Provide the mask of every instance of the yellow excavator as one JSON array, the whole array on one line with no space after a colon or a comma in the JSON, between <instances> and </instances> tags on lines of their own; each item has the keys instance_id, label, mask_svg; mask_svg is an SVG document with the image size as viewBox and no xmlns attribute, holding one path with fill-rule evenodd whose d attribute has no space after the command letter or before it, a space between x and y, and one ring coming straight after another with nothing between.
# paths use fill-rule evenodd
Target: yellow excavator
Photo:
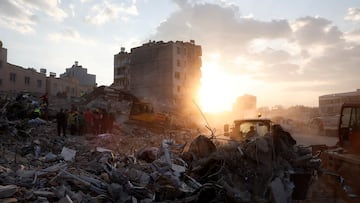
<instances>
[{"instance_id":1,"label":"yellow excavator","mask_svg":"<svg viewBox=\"0 0 360 203\"><path fill-rule=\"evenodd\" d=\"M140 101L136 98L132 103L132 104L129 116L129 123L138 125L146 127L156 131L161 131L165 130L168 126L170 122L170 116L163 113L158 112L154 112L154 109L152 104L148 102L144 102Z\"/></svg>"},{"instance_id":2,"label":"yellow excavator","mask_svg":"<svg viewBox=\"0 0 360 203\"><path fill-rule=\"evenodd\" d=\"M360 103L344 103L341 108L340 117L338 123L338 143L334 146L313 146L313 153L320 153L321 164L320 171L321 176L319 179L325 182L326 188L328 193L332 193L333 197L341 202L360 202L360 127ZM315 189L319 191L319 188Z\"/></svg>"}]
</instances>

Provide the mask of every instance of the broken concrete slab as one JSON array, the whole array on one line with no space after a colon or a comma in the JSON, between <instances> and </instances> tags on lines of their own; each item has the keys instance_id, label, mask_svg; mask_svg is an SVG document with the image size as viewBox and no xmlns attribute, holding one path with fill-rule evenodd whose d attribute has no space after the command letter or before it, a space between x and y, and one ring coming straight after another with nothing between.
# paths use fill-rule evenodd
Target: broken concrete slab
<instances>
[{"instance_id":1,"label":"broken concrete slab","mask_svg":"<svg viewBox=\"0 0 360 203\"><path fill-rule=\"evenodd\" d=\"M18 190L19 187L15 185L0 185L0 199L12 197Z\"/></svg>"},{"instance_id":2,"label":"broken concrete slab","mask_svg":"<svg viewBox=\"0 0 360 203\"><path fill-rule=\"evenodd\" d=\"M61 155L65 161L75 161L76 151L66 147L63 147L61 153Z\"/></svg>"}]
</instances>

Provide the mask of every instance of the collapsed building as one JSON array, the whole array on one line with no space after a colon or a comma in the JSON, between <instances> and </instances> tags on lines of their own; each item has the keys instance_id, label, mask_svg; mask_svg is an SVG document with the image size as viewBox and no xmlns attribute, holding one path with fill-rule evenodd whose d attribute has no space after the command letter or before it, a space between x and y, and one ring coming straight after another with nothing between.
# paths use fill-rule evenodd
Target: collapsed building
<instances>
[{"instance_id":1,"label":"collapsed building","mask_svg":"<svg viewBox=\"0 0 360 203\"><path fill-rule=\"evenodd\" d=\"M199 76L201 49L192 42L188 43L178 42L151 42L133 50L131 54L126 53L119 63L115 62L119 74L113 87L99 87L89 94L70 102L51 101L48 110L74 105L84 108L100 108L116 112L115 128L111 133L77 135L65 137L57 137L55 117L34 118L30 115L39 98L30 94L22 95L19 99L7 96L0 100L0 202L7 202L228 202L288 202L307 199L310 193L313 202L334 200L327 196L328 191L320 187L316 188L317 193L309 190L310 182L316 180L320 161L316 155L308 147L298 146L289 133L278 127L269 135L249 140L220 142L213 132L209 135L199 130L199 126L185 124L191 119L184 117L177 117L165 125L161 131L152 130L150 126L136 125L125 121L131 117L131 111L134 101L152 99L157 108L163 106L181 109L182 100L189 100L192 93L191 89L182 90ZM172 67L164 70L159 59L165 59L163 65ZM151 62L144 66L143 56ZM160 81L157 77L159 73L164 74ZM191 52L186 46L195 47ZM153 99L161 97L161 103ZM160 105L163 101L172 105ZM195 63L188 67L189 61ZM184 61L176 59L184 57ZM156 90L160 86L165 89ZM190 79L190 74L196 78Z\"/></svg>"},{"instance_id":2,"label":"collapsed building","mask_svg":"<svg viewBox=\"0 0 360 203\"><path fill-rule=\"evenodd\" d=\"M298 146L288 133L279 128L271 135L241 142L231 141L219 142L214 134L202 133L193 128L169 129L160 133L152 131L145 127L130 125L117 118L113 133L77 136L61 137L56 136L56 121L26 118L24 112L18 112L19 109L31 109L31 102L20 102L9 99L1 101L0 134L1 146L0 167L0 200L8 202L148 202L288 202L292 200L301 200L307 197L309 185L315 171L319 166L319 160L308 147ZM98 105L94 101L98 98L114 95L112 91L99 91L95 97L89 96L87 106ZM129 106L117 104L116 108L123 112L129 112ZM26 101L38 99L26 97ZM11 108L16 103L17 109ZM101 99L99 103L105 102Z\"/></svg>"}]
</instances>

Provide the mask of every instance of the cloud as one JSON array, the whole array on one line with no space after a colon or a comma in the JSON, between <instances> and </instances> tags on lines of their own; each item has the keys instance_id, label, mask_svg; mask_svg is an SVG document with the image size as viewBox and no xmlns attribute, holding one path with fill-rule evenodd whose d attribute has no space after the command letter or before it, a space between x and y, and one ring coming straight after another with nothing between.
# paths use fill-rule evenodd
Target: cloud
<instances>
[{"instance_id":1,"label":"cloud","mask_svg":"<svg viewBox=\"0 0 360 203\"><path fill-rule=\"evenodd\" d=\"M331 25L331 21L323 18L307 17L298 19L292 23L293 33L295 38L300 44L304 46L317 44L326 45L337 43L342 41L342 32L335 26Z\"/></svg>"},{"instance_id":2,"label":"cloud","mask_svg":"<svg viewBox=\"0 0 360 203\"><path fill-rule=\"evenodd\" d=\"M19 0L16 1L12 0L2 0L0 3L0 26L6 28L10 29L15 30L22 33L34 33L35 31L34 27L36 26L38 18L38 12L43 12L52 17L54 20L59 21L63 20L67 15L62 9L58 8L57 0L49 0L45 1L41 0L31 0L33 1Z\"/></svg>"},{"instance_id":3,"label":"cloud","mask_svg":"<svg viewBox=\"0 0 360 203\"><path fill-rule=\"evenodd\" d=\"M51 33L48 35L48 39L58 42L69 41L84 45L88 46L92 46L96 45L96 41L91 39L88 39L84 37L82 37L78 31L72 28L66 28L61 31L56 33Z\"/></svg>"},{"instance_id":4,"label":"cloud","mask_svg":"<svg viewBox=\"0 0 360 203\"><path fill-rule=\"evenodd\" d=\"M0 1L0 26L6 28L15 30L22 33L33 33L34 31L33 27L36 23L36 17L33 11L20 2L16 1L8 0L2 0L4 1Z\"/></svg>"},{"instance_id":5,"label":"cloud","mask_svg":"<svg viewBox=\"0 0 360 203\"><path fill-rule=\"evenodd\" d=\"M360 59L358 55L360 52L360 45L356 45L347 43L343 43L338 45L327 48L322 56L314 58L310 61L306 65L307 76L311 78L324 79L334 79L342 81L345 83L348 80L356 79L360 73L360 69L358 68L358 64L360 64Z\"/></svg>"},{"instance_id":6,"label":"cloud","mask_svg":"<svg viewBox=\"0 0 360 203\"><path fill-rule=\"evenodd\" d=\"M290 88L280 88L278 91L293 91L298 90L321 93L321 91L329 92L332 86L337 85L334 89L343 91L347 87L355 88L360 87L357 78L360 73L358 66L360 59L358 55L360 51L360 31L356 30L348 33L343 32L329 20L325 18L306 16L290 21L282 19L263 21L252 18L243 18L239 11L239 7L233 5L220 3L214 4L195 1L183 1L175 0L180 9L173 13L157 27L155 34L149 37L150 40L181 40L186 41L193 39L198 44L202 46L203 52L203 60L208 60L210 53L219 53L221 60L219 64L222 70L230 75L246 75L259 84L278 88L284 85ZM358 18L359 9L349 9L348 18L354 20ZM265 92L262 88L257 92Z\"/></svg>"},{"instance_id":7,"label":"cloud","mask_svg":"<svg viewBox=\"0 0 360 203\"><path fill-rule=\"evenodd\" d=\"M88 23L97 25L101 25L109 22L117 20L119 18L124 21L126 21L127 20L129 16L134 16L138 15L138 12L135 4L136 2L135 1L129 2L129 5L125 5L124 3L121 4L111 3L107 1L103 1L102 3L98 4L92 6L91 10L92 14L85 17L85 21Z\"/></svg>"},{"instance_id":8,"label":"cloud","mask_svg":"<svg viewBox=\"0 0 360 203\"><path fill-rule=\"evenodd\" d=\"M348 11L347 16L345 16L344 20L345 18L345 20L356 21L360 21L360 8L349 8Z\"/></svg>"},{"instance_id":9,"label":"cloud","mask_svg":"<svg viewBox=\"0 0 360 203\"><path fill-rule=\"evenodd\" d=\"M36 10L45 12L47 15L51 17L55 20L59 22L63 21L68 16L66 12L60 8L59 7L58 2L60 1L56 0L32 0L30 1L22 0L24 4L25 4L30 8Z\"/></svg>"},{"instance_id":10,"label":"cloud","mask_svg":"<svg viewBox=\"0 0 360 203\"><path fill-rule=\"evenodd\" d=\"M284 20L275 20L268 22L258 21L251 19L241 19L240 16L238 7L232 6L221 7L221 6L214 4L197 4L191 7L189 5L184 9L174 13L165 21L158 26L156 34L150 37L161 40L170 40L177 39L184 40L195 39L211 51L215 49L220 49L226 51L235 51L227 49L230 48L236 47L240 50L244 49L246 44L257 38L263 38L270 39L286 37L291 31L289 24Z\"/></svg>"},{"instance_id":11,"label":"cloud","mask_svg":"<svg viewBox=\"0 0 360 203\"><path fill-rule=\"evenodd\" d=\"M358 44L360 44L360 29L356 29L358 30L354 30L350 32L344 33L344 37L346 40L347 41L352 42Z\"/></svg>"},{"instance_id":12,"label":"cloud","mask_svg":"<svg viewBox=\"0 0 360 203\"><path fill-rule=\"evenodd\" d=\"M73 4L69 4L69 7L72 18L73 17L75 16L75 5Z\"/></svg>"}]
</instances>

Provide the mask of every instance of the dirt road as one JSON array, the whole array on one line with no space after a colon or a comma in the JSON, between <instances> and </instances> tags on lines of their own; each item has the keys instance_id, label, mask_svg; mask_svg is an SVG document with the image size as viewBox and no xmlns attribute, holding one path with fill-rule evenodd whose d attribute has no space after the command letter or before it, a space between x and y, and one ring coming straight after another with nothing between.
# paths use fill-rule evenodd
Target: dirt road
<instances>
[{"instance_id":1,"label":"dirt road","mask_svg":"<svg viewBox=\"0 0 360 203\"><path fill-rule=\"evenodd\" d=\"M291 134L297 142L297 144L306 146L320 144L324 144L330 146L334 146L338 140L337 137L332 137L316 135L312 135L304 133L291 133Z\"/></svg>"}]
</instances>

